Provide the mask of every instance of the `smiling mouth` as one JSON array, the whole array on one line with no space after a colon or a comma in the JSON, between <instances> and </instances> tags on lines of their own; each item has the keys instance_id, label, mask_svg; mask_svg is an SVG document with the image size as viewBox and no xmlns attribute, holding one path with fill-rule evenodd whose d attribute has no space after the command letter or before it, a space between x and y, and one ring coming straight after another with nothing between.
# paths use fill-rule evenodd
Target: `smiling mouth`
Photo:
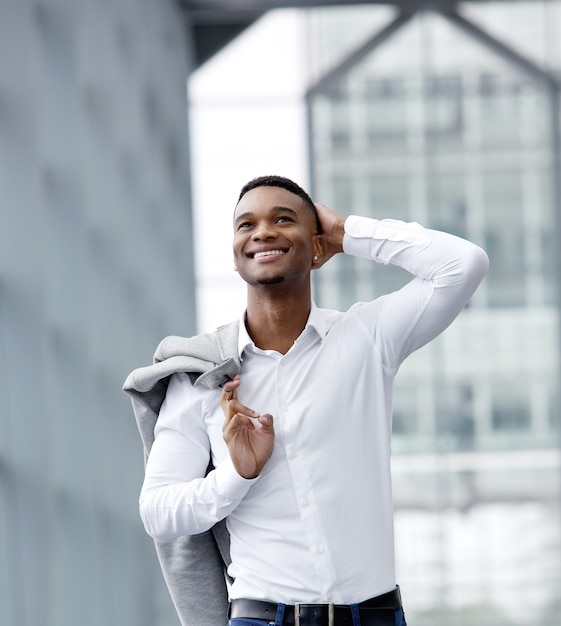
<instances>
[{"instance_id":1,"label":"smiling mouth","mask_svg":"<svg viewBox=\"0 0 561 626\"><path fill-rule=\"evenodd\" d=\"M254 259L262 258L272 256L277 256L284 255L286 251L280 250L270 250L266 251L256 252L253 256Z\"/></svg>"}]
</instances>

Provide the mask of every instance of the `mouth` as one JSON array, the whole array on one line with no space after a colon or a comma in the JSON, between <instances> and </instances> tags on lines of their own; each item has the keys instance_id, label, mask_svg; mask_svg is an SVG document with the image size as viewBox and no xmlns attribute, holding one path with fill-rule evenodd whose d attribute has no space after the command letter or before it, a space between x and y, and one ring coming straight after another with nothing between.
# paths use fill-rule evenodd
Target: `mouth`
<instances>
[{"instance_id":1,"label":"mouth","mask_svg":"<svg viewBox=\"0 0 561 626\"><path fill-rule=\"evenodd\" d=\"M287 252L285 250L277 249L271 249L273 250L260 251L253 254L253 259L263 259L281 256Z\"/></svg>"}]
</instances>

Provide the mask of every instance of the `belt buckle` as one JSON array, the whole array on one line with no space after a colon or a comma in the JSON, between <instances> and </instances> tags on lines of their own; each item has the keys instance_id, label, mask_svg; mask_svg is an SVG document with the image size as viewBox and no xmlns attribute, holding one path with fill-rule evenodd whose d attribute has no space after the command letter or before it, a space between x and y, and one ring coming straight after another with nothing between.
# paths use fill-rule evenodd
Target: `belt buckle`
<instances>
[{"instance_id":1,"label":"belt buckle","mask_svg":"<svg viewBox=\"0 0 561 626\"><path fill-rule=\"evenodd\" d=\"M309 606L315 604L327 605L328 611L328 622L327 626L335 626L334 613L334 605L332 602L314 603L300 602L296 602L294 606L294 612L295 626L306 626L301 624L300 619L300 606L305 605Z\"/></svg>"}]
</instances>

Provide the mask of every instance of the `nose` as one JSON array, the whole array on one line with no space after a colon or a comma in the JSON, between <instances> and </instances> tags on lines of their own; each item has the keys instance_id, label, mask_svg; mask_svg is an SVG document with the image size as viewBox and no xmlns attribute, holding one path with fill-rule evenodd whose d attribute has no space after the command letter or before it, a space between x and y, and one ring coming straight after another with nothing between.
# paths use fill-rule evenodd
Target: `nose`
<instances>
[{"instance_id":1,"label":"nose","mask_svg":"<svg viewBox=\"0 0 561 626\"><path fill-rule=\"evenodd\" d=\"M252 239L258 241L265 240L277 237L277 233L275 228L273 224L268 221L265 220L258 222L252 234Z\"/></svg>"}]
</instances>

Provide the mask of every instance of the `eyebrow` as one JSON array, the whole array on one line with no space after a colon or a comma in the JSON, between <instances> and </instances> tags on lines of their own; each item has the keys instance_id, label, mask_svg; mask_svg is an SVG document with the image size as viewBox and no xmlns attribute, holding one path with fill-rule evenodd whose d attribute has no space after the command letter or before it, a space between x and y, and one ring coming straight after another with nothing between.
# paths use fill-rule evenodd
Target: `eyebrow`
<instances>
[{"instance_id":1,"label":"eyebrow","mask_svg":"<svg viewBox=\"0 0 561 626\"><path fill-rule=\"evenodd\" d=\"M298 212L293 209L289 207L283 206L274 206L270 208L270 212L275 213L290 213L297 217L299 216ZM244 212L237 217L234 221L234 225L241 221L247 219L254 217L254 212Z\"/></svg>"}]
</instances>

